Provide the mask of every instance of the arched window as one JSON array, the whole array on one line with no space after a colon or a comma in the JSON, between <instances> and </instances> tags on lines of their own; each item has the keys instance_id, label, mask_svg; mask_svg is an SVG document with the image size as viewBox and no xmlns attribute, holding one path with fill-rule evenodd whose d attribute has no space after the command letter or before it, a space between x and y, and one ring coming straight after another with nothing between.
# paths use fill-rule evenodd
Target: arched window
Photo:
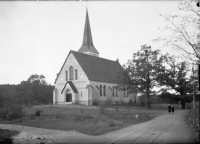
<instances>
[{"instance_id":1,"label":"arched window","mask_svg":"<svg viewBox=\"0 0 200 144\"><path fill-rule=\"evenodd\" d=\"M104 96L106 96L106 86L104 84Z\"/></svg>"},{"instance_id":2,"label":"arched window","mask_svg":"<svg viewBox=\"0 0 200 144\"><path fill-rule=\"evenodd\" d=\"M70 80L73 80L74 78L74 71L73 66L70 66L69 69L69 74Z\"/></svg>"},{"instance_id":3,"label":"arched window","mask_svg":"<svg viewBox=\"0 0 200 144\"><path fill-rule=\"evenodd\" d=\"M102 85L100 85L100 96L102 96Z\"/></svg>"},{"instance_id":4,"label":"arched window","mask_svg":"<svg viewBox=\"0 0 200 144\"><path fill-rule=\"evenodd\" d=\"M112 92L113 97L115 97L115 94L114 89L115 89L113 85Z\"/></svg>"},{"instance_id":5,"label":"arched window","mask_svg":"<svg viewBox=\"0 0 200 144\"><path fill-rule=\"evenodd\" d=\"M66 69L65 74L65 79L67 82L68 78L68 71Z\"/></svg>"},{"instance_id":6,"label":"arched window","mask_svg":"<svg viewBox=\"0 0 200 144\"><path fill-rule=\"evenodd\" d=\"M76 68L75 70L75 80L79 79L78 78L78 72Z\"/></svg>"},{"instance_id":7,"label":"arched window","mask_svg":"<svg viewBox=\"0 0 200 144\"><path fill-rule=\"evenodd\" d=\"M118 97L118 90L116 86L116 97Z\"/></svg>"}]
</instances>

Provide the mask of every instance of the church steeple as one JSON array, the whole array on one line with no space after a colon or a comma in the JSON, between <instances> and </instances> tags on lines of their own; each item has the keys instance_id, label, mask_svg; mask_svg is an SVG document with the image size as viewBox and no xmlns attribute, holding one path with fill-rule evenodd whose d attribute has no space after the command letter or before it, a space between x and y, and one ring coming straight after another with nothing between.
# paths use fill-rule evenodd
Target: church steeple
<instances>
[{"instance_id":1,"label":"church steeple","mask_svg":"<svg viewBox=\"0 0 200 144\"><path fill-rule=\"evenodd\" d=\"M99 54L99 53L95 47L94 48L92 37L90 25L88 13L87 8L86 10L86 14L85 25L83 37L83 42L81 48L77 51L80 52L88 54L95 56L98 56Z\"/></svg>"}]
</instances>

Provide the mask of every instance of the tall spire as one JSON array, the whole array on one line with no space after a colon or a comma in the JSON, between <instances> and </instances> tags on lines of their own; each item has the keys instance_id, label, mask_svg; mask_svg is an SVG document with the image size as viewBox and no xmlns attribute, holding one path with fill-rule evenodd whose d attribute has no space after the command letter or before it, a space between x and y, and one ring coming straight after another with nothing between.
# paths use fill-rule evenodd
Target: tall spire
<instances>
[{"instance_id":1,"label":"tall spire","mask_svg":"<svg viewBox=\"0 0 200 144\"><path fill-rule=\"evenodd\" d=\"M77 51L80 52L93 55L98 56L99 53L95 47L94 48L92 37L90 25L88 13L87 8L86 10L86 14L85 25L83 37L83 42L81 48Z\"/></svg>"}]
</instances>

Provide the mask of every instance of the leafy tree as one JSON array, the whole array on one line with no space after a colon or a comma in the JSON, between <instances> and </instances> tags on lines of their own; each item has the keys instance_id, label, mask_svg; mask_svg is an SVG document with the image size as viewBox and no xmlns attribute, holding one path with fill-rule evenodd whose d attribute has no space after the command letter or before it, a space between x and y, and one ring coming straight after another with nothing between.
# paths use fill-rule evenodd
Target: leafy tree
<instances>
[{"instance_id":1,"label":"leafy tree","mask_svg":"<svg viewBox=\"0 0 200 144\"><path fill-rule=\"evenodd\" d=\"M34 74L32 75L27 79L29 80L23 81L22 80L21 84L29 84L42 85L47 85L47 83L45 79L45 76L41 75Z\"/></svg>"},{"instance_id":2,"label":"leafy tree","mask_svg":"<svg viewBox=\"0 0 200 144\"><path fill-rule=\"evenodd\" d=\"M46 79L45 81L45 76L41 75L34 74L30 76L26 81L22 81L20 84L18 89L20 93L21 97L24 97L20 100L24 101L22 103L33 105L34 104L43 104L52 103L52 99L53 95L52 96L53 86L47 84Z\"/></svg>"},{"instance_id":3,"label":"leafy tree","mask_svg":"<svg viewBox=\"0 0 200 144\"><path fill-rule=\"evenodd\" d=\"M161 85L163 85L167 86L168 89L173 89L179 93L182 97L182 108L185 109L185 103L186 87L188 82L187 81L187 77L186 77L189 71L188 68L188 63L186 62L179 62L175 56L171 56L168 54L167 53L164 57L164 62L165 60L164 67L162 74L160 76L159 80Z\"/></svg>"},{"instance_id":4,"label":"leafy tree","mask_svg":"<svg viewBox=\"0 0 200 144\"><path fill-rule=\"evenodd\" d=\"M154 86L158 86L158 78L162 71L162 65L163 57L159 50L152 50L150 46L144 45L138 52L134 53L133 52L133 56L131 60L128 60L128 62L126 66L126 71L120 76L118 76L122 81L131 87L137 88L138 92L142 93L144 96L145 94L147 95L147 99L148 107L151 107L151 96L149 96L153 93L152 89ZM128 79L127 77L128 75Z\"/></svg>"},{"instance_id":5,"label":"leafy tree","mask_svg":"<svg viewBox=\"0 0 200 144\"><path fill-rule=\"evenodd\" d=\"M17 103L18 101L16 95L17 91L16 90L16 85L0 85L0 107L2 107L10 105L13 103Z\"/></svg>"},{"instance_id":6,"label":"leafy tree","mask_svg":"<svg viewBox=\"0 0 200 144\"><path fill-rule=\"evenodd\" d=\"M167 35L162 34L164 35L154 41L160 41L164 42L164 46L168 46L177 50L179 50L183 52L185 56L191 60L199 60L200 58L200 10L196 5L196 4L195 0L190 1L192 2L180 2L178 7L180 12L183 14L179 15L160 15L165 19L166 25L164 29L163 29L166 34Z\"/></svg>"}]
</instances>

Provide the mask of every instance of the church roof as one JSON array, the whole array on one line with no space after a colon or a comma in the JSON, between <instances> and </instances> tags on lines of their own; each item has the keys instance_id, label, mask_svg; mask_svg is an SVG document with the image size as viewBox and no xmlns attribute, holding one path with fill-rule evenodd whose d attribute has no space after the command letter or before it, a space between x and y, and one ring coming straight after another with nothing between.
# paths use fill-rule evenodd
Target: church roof
<instances>
[{"instance_id":1,"label":"church roof","mask_svg":"<svg viewBox=\"0 0 200 144\"><path fill-rule=\"evenodd\" d=\"M82 53L73 51L71 50L68 55L58 75L54 83L56 83L57 80L70 54L71 53L73 54L76 59L87 76L89 80L94 81L104 82L113 83L122 83L122 81L121 80L117 78L117 75L124 72L124 70L120 64L119 63L119 62L106 59L89 55L87 54Z\"/></svg>"},{"instance_id":2,"label":"church roof","mask_svg":"<svg viewBox=\"0 0 200 144\"><path fill-rule=\"evenodd\" d=\"M124 70L119 63L119 62L106 59L93 56L86 54L81 53L79 52L71 51L71 52L74 56L80 65L87 76L89 80L94 81L106 82L113 83L118 83L120 82L117 76L119 73L124 72Z\"/></svg>"},{"instance_id":3,"label":"church roof","mask_svg":"<svg viewBox=\"0 0 200 144\"><path fill-rule=\"evenodd\" d=\"M99 53L95 47L94 48L93 41L91 31L89 19L88 12L87 10L86 12L85 26L84 31L83 38L83 42L81 48L77 51L80 52L84 52L82 53L87 52L92 52L98 54L99 54Z\"/></svg>"}]
</instances>

